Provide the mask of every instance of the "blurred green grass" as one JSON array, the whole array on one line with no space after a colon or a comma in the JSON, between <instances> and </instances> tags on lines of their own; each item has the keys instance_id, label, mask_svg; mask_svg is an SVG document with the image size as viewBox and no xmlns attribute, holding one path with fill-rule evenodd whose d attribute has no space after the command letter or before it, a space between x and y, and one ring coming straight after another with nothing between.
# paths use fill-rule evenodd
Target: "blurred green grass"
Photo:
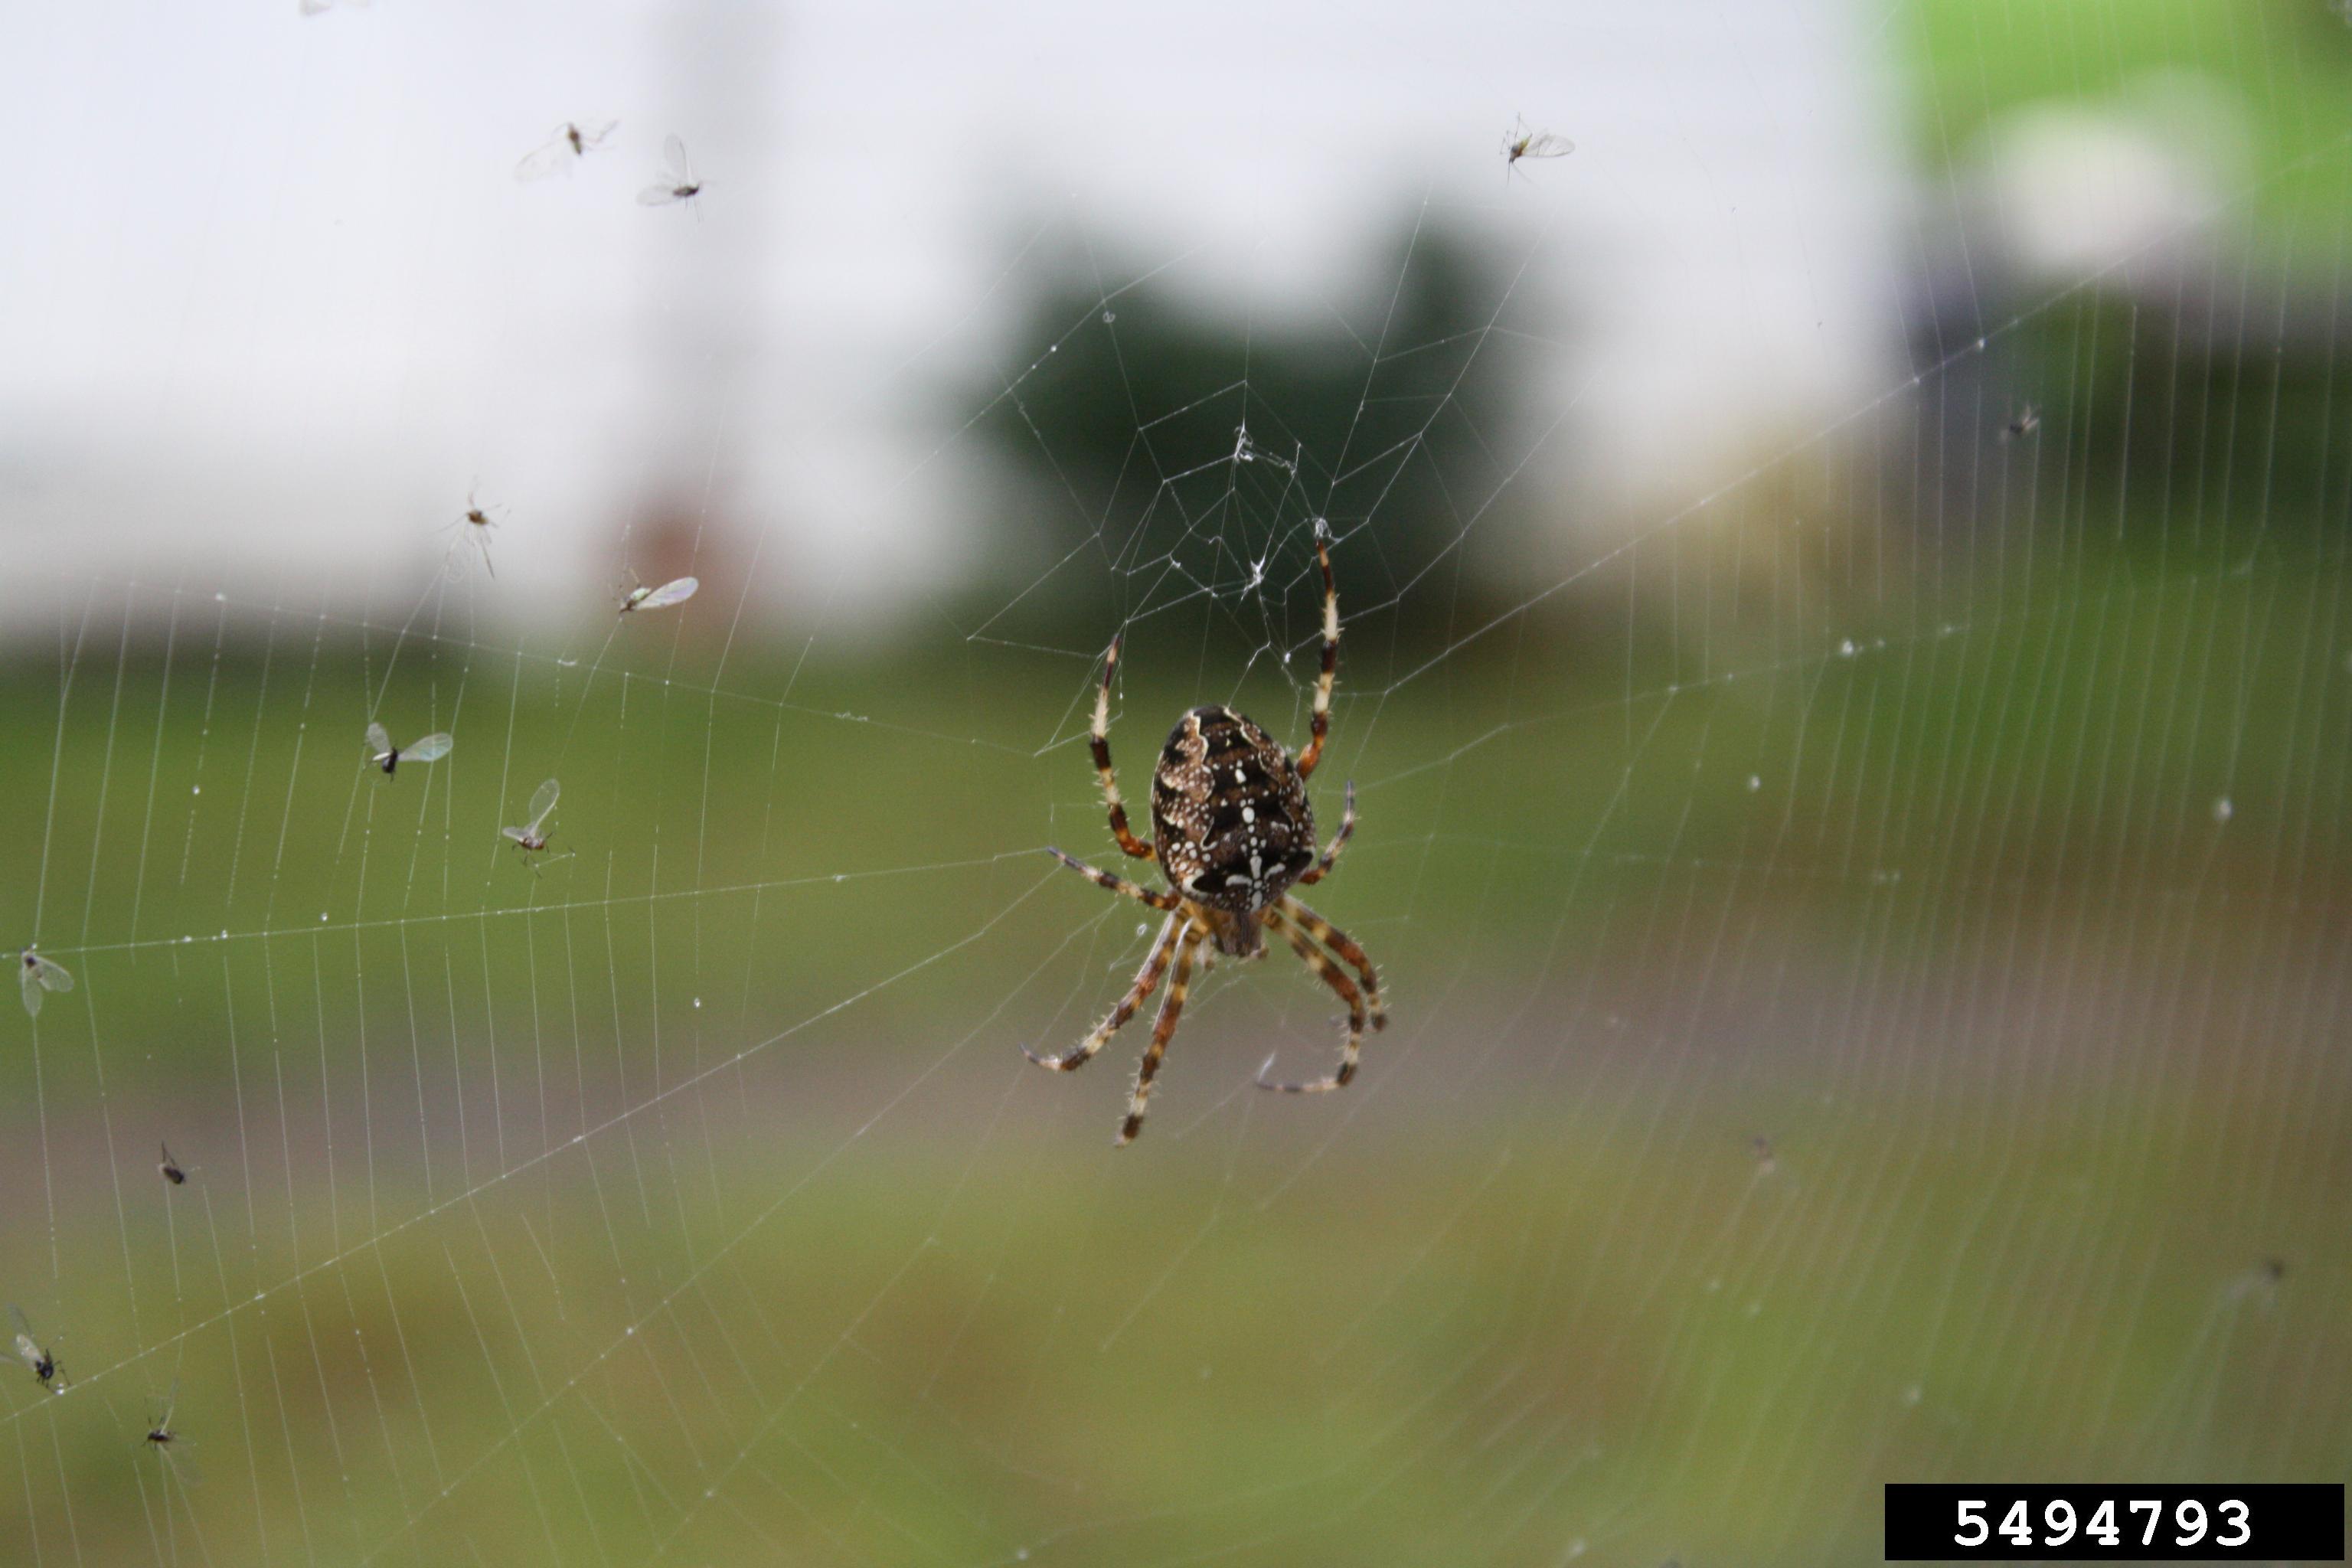
<instances>
[{"instance_id":1,"label":"blurred green grass","mask_svg":"<svg viewBox=\"0 0 2352 1568\"><path fill-rule=\"evenodd\" d=\"M311 1012L336 1020L362 1006L350 955L478 949L449 963L499 976L528 963L530 932L627 922L653 951L609 952L622 971L677 955L666 978L605 999L620 1016L681 981L725 987L741 1017L788 1018L972 935L979 911L1003 913L1007 935L1034 945L1103 903L1076 880L1043 889L1047 842L1099 858L1108 841L1083 745L1089 660L954 646L824 666L782 649L735 651L716 677L707 657L563 669L548 658L455 645L408 657L379 709L380 671L359 650L284 627L159 656L139 646L71 665L19 658L0 670L0 722L27 742L0 756L0 791L29 843L0 896L0 926L79 966L116 1033L209 1071L229 1030L227 980L332 943ZM1699 606L1686 644L1588 604L1571 621L1510 626L1447 651L1351 641L1332 761L1317 784L1328 832L1343 777L1358 781L1365 826L1327 895L1335 919L1479 932L1500 965L1535 960L1677 864L1811 888L1798 912L1838 927L1886 877L1914 876L1955 900L2123 877L2276 876L2290 826L2324 867L2341 864L2339 824L2316 805L2348 735L2338 670L2325 658L2341 563L2216 550L2162 570L2063 541L2040 579L1941 606L1831 602L1812 626L1778 622L1744 637ZM1304 733L1304 687L1260 669L1238 687L1180 679L1217 666L1179 637L1130 649L1113 742L1139 790L1170 718L1200 700L1235 700L1285 736ZM455 755L386 779L365 767L358 731L373 713L404 738L452 728ZM545 775L562 779L551 863L536 878L499 834ZM926 1009L941 976L916 974L877 1003ZM2210 814L2225 795L2252 816L2219 834ZM790 948L786 964L745 951L755 936Z\"/></svg>"},{"instance_id":2,"label":"blurred green grass","mask_svg":"<svg viewBox=\"0 0 2352 1568\"><path fill-rule=\"evenodd\" d=\"M1490 1561L1549 1560L1586 1539L1600 1561L1862 1562L1875 1554L1875 1480L1904 1476L2303 1479L2336 1473L2347 1403L2340 1215L2352 1184L2334 1133L2309 1127L2267 1157L2328 1178L2284 1194L2262 1239L2296 1262L2274 1282L2241 1237L2210 1234L2200 1185L2250 1153L2168 1100L2187 1135L2152 1160L2132 1130L2017 1137L1995 1157L1932 1110L1821 1127L1762 1169L1745 1155L1738 1116L1701 1109L1695 1159L1644 1163L1606 1115L1565 1112L1528 1136L1415 1144L1412 1181L1373 1194L1265 1152L1195 1149L1100 1175L1067 1149L1026 1159L1006 1138L989 1169L898 1140L832 1163L820 1146L726 1142L715 1174L730 1194L772 1189L780 1168L815 1177L731 1250L732 1224L641 1226L615 1173L607 1216L573 1199L585 1161L560 1162L551 1193L499 1194L437 1226L400 1231L223 1322L205 1237L182 1230L187 1296L147 1304L146 1335L178 1312L202 1325L131 1372L51 1401L12 1389L10 1423L46 1532L70 1500L82 1550L129 1560L163 1507L154 1459L135 1450L136 1388L183 1376L179 1418L205 1479L187 1498L215 1560L251 1560L260 1542L331 1561L638 1561L673 1534L687 1561L1439 1561L1471 1540ZM119 1300L74 1321L82 1344L136 1342ZM274 1282L299 1255L273 1243L226 1266ZM176 1194L184 1228L203 1199Z\"/></svg>"}]
</instances>

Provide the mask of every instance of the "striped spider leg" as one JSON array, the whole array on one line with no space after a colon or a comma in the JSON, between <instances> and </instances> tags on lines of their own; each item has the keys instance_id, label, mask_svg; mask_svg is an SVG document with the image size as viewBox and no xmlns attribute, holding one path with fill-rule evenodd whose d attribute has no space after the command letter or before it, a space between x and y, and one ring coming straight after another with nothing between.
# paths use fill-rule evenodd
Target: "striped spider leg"
<instances>
[{"instance_id":1,"label":"striped spider leg","mask_svg":"<svg viewBox=\"0 0 2352 1568\"><path fill-rule=\"evenodd\" d=\"M1385 1027L1386 1015L1375 969L1360 946L1306 905L1286 896L1263 913L1267 927L1284 936L1299 958L1348 1007L1347 1035L1340 1064L1331 1077L1303 1082L1278 1082L1265 1076L1273 1064L1270 1058L1257 1080L1259 1088L1283 1093L1321 1093L1347 1087L1357 1072L1366 1023L1376 1032ZM1361 986L1323 951L1327 947L1361 975Z\"/></svg>"},{"instance_id":2,"label":"striped spider leg","mask_svg":"<svg viewBox=\"0 0 2352 1568\"><path fill-rule=\"evenodd\" d=\"M1060 1057L1047 1057L1024 1047L1024 1054L1035 1064L1055 1071L1072 1071L1090 1061L1116 1031L1126 1024L1155 990L1167 969L1181 940L1190 935L1192 928L1181 910L1169 914L1130 989L1102 1024L1076 1047Z\"/></svg>"}]
</instances>

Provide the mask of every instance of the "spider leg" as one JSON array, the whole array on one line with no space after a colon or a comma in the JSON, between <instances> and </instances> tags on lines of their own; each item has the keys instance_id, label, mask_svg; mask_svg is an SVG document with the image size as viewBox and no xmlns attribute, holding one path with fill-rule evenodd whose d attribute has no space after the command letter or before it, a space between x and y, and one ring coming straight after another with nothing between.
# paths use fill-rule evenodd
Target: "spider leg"
<instances>
[{"instance_id":1,"label":"spider leg","mask_svg":"<svg viewBox=\"0 0 2352 1568\"><path fill-rule=\"evenodd\" d=\"M1105 889L1126 895L1161 911L1173 911L1182 902L1175 894L1155 891L1081 861L1050 846L1047 850L1063 863Z\"/></svg>"},{"instance_id":2,"label":"spider leg","mask_svg":"<svg viewBox=\"0 0 2352 1568\"><path fill-rule=\"evenodd\" d=\"M1297 760L1297 770L1301 780L1309 776L1319 762L1329 726L1328 709L1335 678L1339 633L1336 590L1328 552L1327 527L1318 523L1317 533L1317 551L1324 582L1323 641L1321 666L1312 709L1310 742Z\"/></svg>"},{"instance_id":3,"label":"spider leg","mask_svg":"<svg viewBox=\"0 0 2352 1568\"><path fill-rule=\"evenodd\" d=\"M1172 957L1184 918L1180 912L1170 914L1130 988L1108 1016L1075 1048L1061 1057L1042 1056L1024 1046L1022 1050L1031 1062L1058 1072L1072 1071L1090 1061L1116 1031L1124 1026L1157 987Z\"/></svg>"},{"instance_id":4,"label":"spider leg","mask_svg":"<svg viewBox=\"0 0 2352 1568\"><path fill-rule=\"evenodd\" d=\"M1136 1137L1144 1120L1152 1083L1181 1014L1192 972L1195 952L1202 939L1199 930L1188 923L1180 940L1174 973L1157 1016L1151 1041L1140 1061L1129 1110L1114 1143L1124 1146Z\"/></svg>"},{"instance_id":5,"label":"spider leg","mask_svg":"<svg viewBox=\"0 0 2352 1568\"><path fill-rule=\"evenodd\" d=\"M1328 875L1339 854L1349 841L1356 826L1355 792L1351 779L1346 785L1343 819L1335 837L1315 865L1297 879L1296 885L1312 885Z\"/></svg>"},{"instance_id":6,"label":"spider leg","mask_svg":"<svg viewBox=\"0 0 2352 1568\"><path fill-rule=\"evenodd\" d=\"M1115 637L1105 656L1100 684L1090 726L1090 746L1108 807L1110 827L1122 850L1132 858L1150 859L1156 851L1153 843L1137 838L1130 830L1125 805L1116 782L1108 742L1109 695L1122 639Z\"/></svg>"},{"instance_id":7,"label":"spider leg","mask_svg":"<svg viewBox=\"0 0 2352 1568\"><path fill-rule=\"evenodd\" d=\"M1285 896L1279 902L1279 910L1355 969L1361 977L1373 1028L1377 1031L1385 1028L1386 1016L1376 971L1370 958L1359 943L1300 900Z\"/></svg>"},{"instance_id":8,"label":"spider leg","mask_svg":"<svg viewBox=\"0 0 2352 1568\"><path fill-rule=\"evenodd\" d=\"M1349 1010L1348 1036L1340 1065L1332 1077L1309 1082L1276 1083L1260 1075L1257 1087L1279 1092L1295 1093L1327 1092L1345 1087L1357 1072L1367 1015L1364 995L1353 981L1308 941L1307 936L1277 910L1270 909L1264 912L1265 924L1279 931L1311 971L1342 998Z\"/></svg>"}]
</instances>

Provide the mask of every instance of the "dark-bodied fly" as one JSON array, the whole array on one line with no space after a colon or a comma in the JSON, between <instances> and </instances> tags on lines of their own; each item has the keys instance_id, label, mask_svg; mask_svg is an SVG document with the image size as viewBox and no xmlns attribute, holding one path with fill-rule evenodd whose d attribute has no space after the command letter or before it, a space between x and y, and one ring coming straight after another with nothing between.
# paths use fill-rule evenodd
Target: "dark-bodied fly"
<instances>
[{"instance_id":1,"label":"dark-bodied fly","mask_svg":"<svg viewBox=\"0 0 2352 1568\"><path fill-rule=\"evenodd\" d=\"M453 745L452 737L444 731L428 735L404 748L393 747L387 732L380 723L371 722L366 728L366 741L373 765L379 766L386 775L393 775L399 762L431 763L447 754Z\"/></svg>"}]
</instances>

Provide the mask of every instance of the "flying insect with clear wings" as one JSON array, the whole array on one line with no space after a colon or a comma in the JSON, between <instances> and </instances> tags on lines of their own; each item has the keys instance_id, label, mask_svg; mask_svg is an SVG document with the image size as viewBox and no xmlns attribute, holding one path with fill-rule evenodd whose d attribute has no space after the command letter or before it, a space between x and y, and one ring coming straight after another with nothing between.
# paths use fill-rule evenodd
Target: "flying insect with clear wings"
<instances>
[{"instance_id":1,"label":"flying insect with clear wings","mask_svg":"<svg viewBox=\"0 0 2352 1568\"><path fill-rule=\"evenodd\" d=\"M73 976L59 964L27 949L21 953L20 981L24 1005L28 1016L39 1015L46 992L68 992L74 988Z\"/></svg>"},{"instance_id":2,"label":"flying insect with clear wings","mask_svg":"<svg viewBox=\"0 0 2352 1568\"><path fill-rule=\"evenodd\" d=\"M698 579L690 576L675 579L657 587L646 587L631 574L633 586L625 594L619 612L624 615L635 611L663 608L680 604L692 597L698 589Z\"/></svg>"},{"instance_id":3,"label":"flying insect with clear wings","mask_svg":"<svg viewBox=\"0 0 2352 1568\"><path fill-rule=\"evenodd\" d=\"M158 1173L169 1183L173 1185L184 1184L188 1178L187 1171L179 1164L172 1154L167 1144L159 1143L161 1157L157 1166Z\"/></svg>"},{"instance_id":4,"label":"flying insect with clear wings","mask_svg":"<svg viewBox=\"0 0 2352 1568\"><path fill-rule=\"evenodd\" d=\"M2037 432L2041 422L2040 409L2031 402L2021 405L2018 411L2004 426L2000 437L2004 442L2024 439Z\"/></svg>"},{"instance_id":5,"label":"flying insect with clear wings","mask_svg":"<svg viewBox=\"0 0 2352 1568\"><path fill-rule=\"evenodd\" d=\"M447 754L453 746L452 737L445 732L437 732L422 738L406 748L394 748L382 723L371 722L366 728L366 742L371 756L371 764L380 767L387 776L393 775L399 762L431 763Z\"/></svg>"},{"instance_id":6,"label":"flying insect with clear wings","mask_svg":"<svg viewBox=\"0 0 2352 1568\"><path fill-rule=\"evenodd\" d=\"M535 871L539 865L530 857L544 852L548 847L546 825L560 797L560 784L555 778L550 778L538 788L530 803L529 821L522 826L509 826L501 828L502 836L513 842Z\"/></svg>"},{"instance_id":7,"label":"flying insect with clear wings","mask_svg":"<svg viewBox=\"0 0 2352 1568\"><path fill-rule=\"evenodd\" d=\"M1506 136L1502 149L1506 157L1507 179L1518 162L1526 158L1548 159L1564 156L1574 151L1574 142L1549 132L1538 132L1528 126L1523 118L1518 118Z\"/></svg>"},{"instance_id":8,"label":"flying insect with clear wings","mask_svg":"<svg viewBox=\"0 0 2352 1568\"><path fill-rule=\"evenodd\" d=\"M673 133L665 142L665 169L661 180L640 190L637 199L640 205L657 205L682 203L691 205L703 188L702 183L692 172L683 142Z\"/></svg>"},{"instance_id":9,"label":"flying insect with clear wings","mask_svg":"<svg viewBox=\"0 0 2352 1568\"><path fill-rule=\"evenodd\" d=\"M14 1340L14 1353L44 1387L55 1393L62 1393L68 1385L54 1353L37 1341L21 1309L12 1304L8 1310L16 1330Z\"/></svg>"},{"instance_id":10,"label":"flying insect with clear wings","mask_svg":"<svg viewBox=\"0 0 2352 1568\"><path fill-rule=\"evenodd\" d=\"M517 180L527 182L542 179L561 170L568 172L575 162L598 147L617 126L617 121L604 121L592 128L569 121L558 128L549 142L520 160L514 174Z\"/></svg>"}]
</instances>

